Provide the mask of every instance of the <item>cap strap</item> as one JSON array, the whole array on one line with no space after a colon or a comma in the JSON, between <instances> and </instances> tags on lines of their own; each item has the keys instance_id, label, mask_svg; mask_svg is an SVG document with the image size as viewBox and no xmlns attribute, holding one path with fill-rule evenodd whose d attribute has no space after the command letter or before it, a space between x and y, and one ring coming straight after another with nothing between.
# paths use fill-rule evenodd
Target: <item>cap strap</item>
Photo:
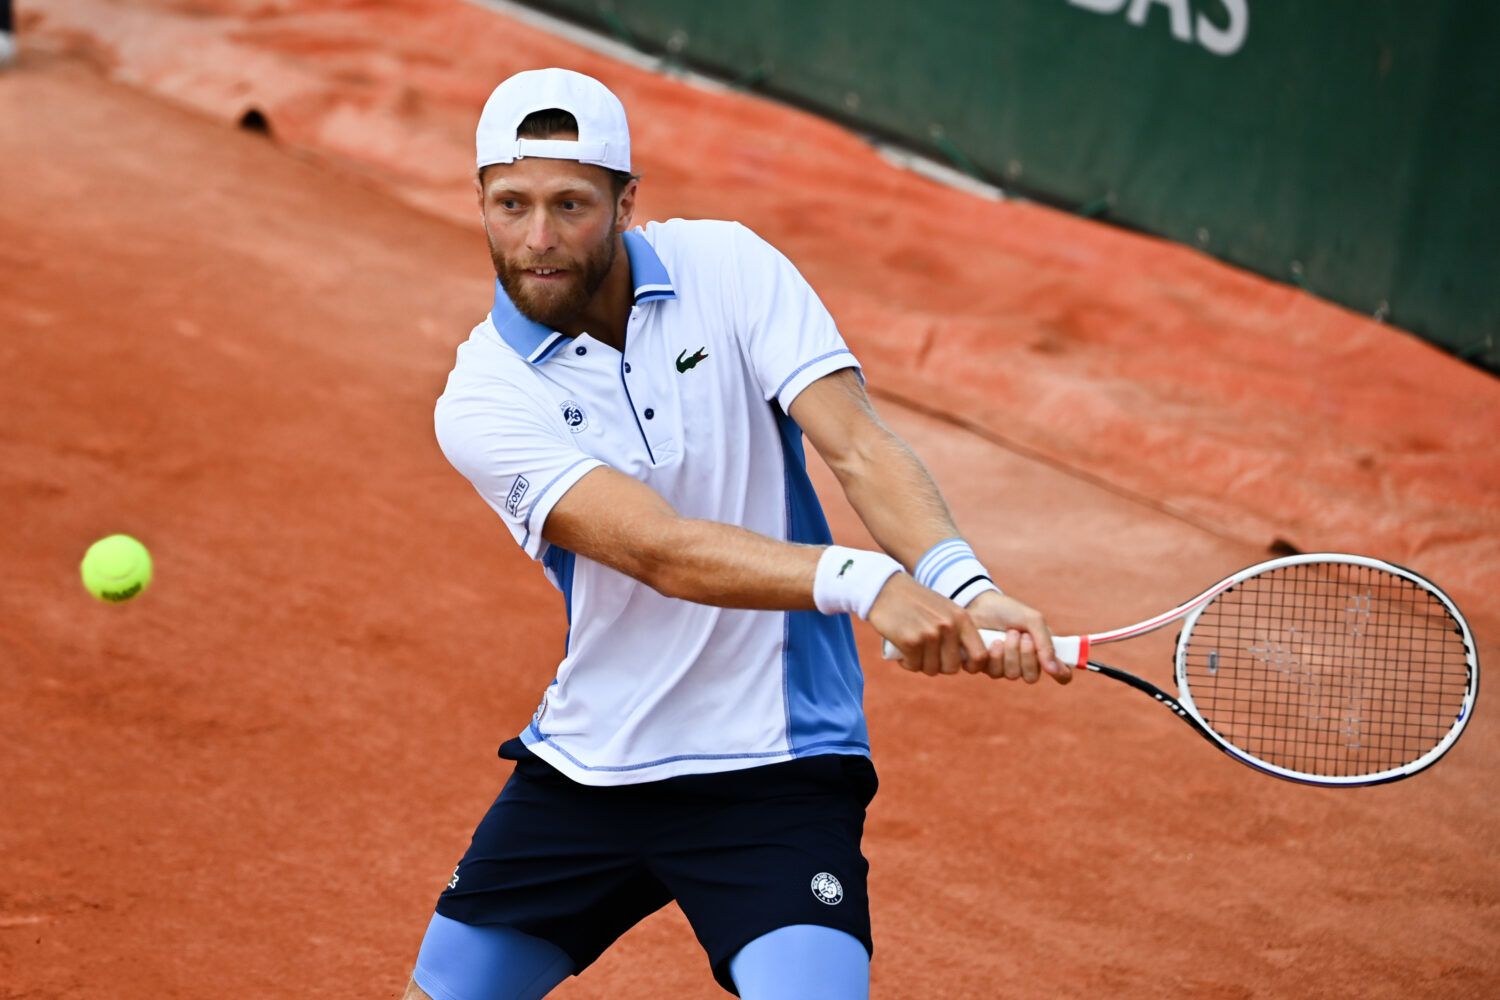
<instances>
[{"instance_id":1,"label":"cap strap","mask_svg":"<svg viewBox=\"0 0 1500 1000\"><path fill-rule=\"evenodd\" d=\"M598 162L606 159L609 144L599 141L587 142L571 140L548 140L516 139L512 160L527 157L533 157L576 160L583 162ZM512 162L508 160L499 162Z\"/></svg>"}]
</instances>

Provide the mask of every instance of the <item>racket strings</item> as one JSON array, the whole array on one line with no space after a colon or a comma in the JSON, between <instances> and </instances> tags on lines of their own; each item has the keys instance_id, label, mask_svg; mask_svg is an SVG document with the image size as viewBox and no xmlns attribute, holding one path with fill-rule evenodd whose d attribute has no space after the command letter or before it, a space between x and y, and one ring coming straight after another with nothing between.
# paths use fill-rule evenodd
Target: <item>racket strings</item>
<instances>
[{"instance_id":1,"label":"racket strings","mask_svg":"<svg viewBox=\"0 0 1500 1000\"><path fill-rule=\"evenodd\" d=\"M1467 651L1455 620L1440 600L1410 580L1374 567L1341 563L1311 563L1280 567L1248 579L1215 599L1198 617L1184 643L1184 682L1201 717L1220 737L1269 764L1307 774L1336 777L1377 773L1415 761L1438 745L1457 724L1470 687Z\"/></svg>"}]
</instances>

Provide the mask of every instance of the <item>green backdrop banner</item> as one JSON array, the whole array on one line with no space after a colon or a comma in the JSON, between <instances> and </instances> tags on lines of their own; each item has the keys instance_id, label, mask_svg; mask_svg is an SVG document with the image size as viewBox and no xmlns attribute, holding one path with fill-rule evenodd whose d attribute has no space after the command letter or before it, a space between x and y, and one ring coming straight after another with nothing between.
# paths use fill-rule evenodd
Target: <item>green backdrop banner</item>
<instances>
[{"instance_id":1,"label":"green backdrop banner","mask_svg":"<svg viewBox=\"0 0 1500 1000\"><path fill-rule=\"evenodd\" d=\"M532 5L602 29L638 46L890 137L1018 191L1179 241L1411 330L1479 364L1500 371L1500 76L1492 51L1500 39L1500 3L1478 0L1058 0L926 0L768 0L732 5L692 0L532 0Z\"/></svg>"}]
</instances>

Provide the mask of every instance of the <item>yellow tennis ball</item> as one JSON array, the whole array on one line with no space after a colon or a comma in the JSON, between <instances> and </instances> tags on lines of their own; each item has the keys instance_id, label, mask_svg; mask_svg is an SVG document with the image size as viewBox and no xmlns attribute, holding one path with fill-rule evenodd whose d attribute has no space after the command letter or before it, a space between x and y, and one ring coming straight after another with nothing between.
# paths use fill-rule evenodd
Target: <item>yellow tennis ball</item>
<instances>
[{"instance_id":1,"label":"yellow tennis ball","mask_svg":"<svg viewBox=\"0 0 1500 1000\"><path fill-rule=\"evenodd\" d=\"M110 602L126 602L141 593L152 580L152 561L148 550L137 540L127 535L116 534L97 541L89 547L80 565L81 576L86 589L97 598Z\"/></svg>"}]
</instances>

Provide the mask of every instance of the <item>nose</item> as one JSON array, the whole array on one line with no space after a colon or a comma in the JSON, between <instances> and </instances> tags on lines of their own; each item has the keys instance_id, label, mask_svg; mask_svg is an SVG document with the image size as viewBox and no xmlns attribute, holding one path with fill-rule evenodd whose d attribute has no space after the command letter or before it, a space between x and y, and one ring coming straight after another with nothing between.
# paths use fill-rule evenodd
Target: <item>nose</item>
<instances>
[{"instance_id":1,"label":"nose","mask_svg":"<svg viewBox=\"0 0 1500 1000\"><path fill-rule=\"evenodd\" d=\"M527 221L526 241L527 249L534 255L539 257L544 256L556 247L556 233L548 212L539 209L532 212Z\"/></svg>"}]
</instances>

